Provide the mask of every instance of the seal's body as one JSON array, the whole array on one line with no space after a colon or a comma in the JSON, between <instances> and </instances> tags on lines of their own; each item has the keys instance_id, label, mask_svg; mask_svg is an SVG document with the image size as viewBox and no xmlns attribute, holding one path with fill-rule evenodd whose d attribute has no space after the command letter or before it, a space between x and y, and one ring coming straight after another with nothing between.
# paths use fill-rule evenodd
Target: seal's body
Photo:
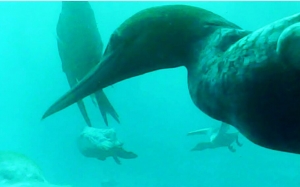
<instances>
[{"instance_id":1,"label":"seal's body","mask_svg":"<svg viewBox=\"0 0 300 187\"><path fill-rule=\"evenodd\" d=\"M69 84L71 88L73 87L81 80L99 63L102 56L103 46L102 40L97 25L93 10L88 2L78 2L62 1L62 7L56 29L57 33L57 43L59 55L61 59L63 72L65 73ZM115 110L103 91L104 90L99 90L90 96L94 96L105 123L108 125L107 114L111 114L114 119L119 123L119 117ZM83 101L79 100L77 103L80 110L88 126L91 126L91 122L89 118Z\"/></svg>"},{"instance_id":2,"label":"seal's body","mask_svg":"<svg viewBox=\"0 0 300 187\"><path fill-rule=\"evenodd\" d=\"M120 158L127 159L132 159L137 158L137 156L134 152L126 151L123 147L123 143L120 142L117 137L114 129L99 129L91 127L85 127L83 131L81 133L77 140L77 146L82 155L89 158L96 158L103 161L108 157L112 157L116 163L120 165L121 163Z\"/></svg>"},{"instance_id":3,"label":"seal's body","mask_svg":"<svg viewBox=\"0 0 300 187\"><path fill-rule=\"evenodd\" d=\"M223 53L218 51L218 47L206 49L202 50L212 58L210 58L205 55L199 57L199 63L189 68L189 84L190 90L193 100L198 107L207 114L214 118L232 125L236 127L242 134L255 143L268 148L289 152L300 153L300 137L298 133L300 130L300 111L298 107L300 104L300 86L298 86L300 79L300 72L298 67L300 62L299 55L293 52L289 47L297 50L299 46L299 31L295 25L299 25L300 19L300 13L293 16L280 20L254 32L244 37L234 44ZM215 42L211 42L212 45L219 45ZM281 36L289 31L289 35ZM285 44L286 40L290 40L288 44ZM294 42L289 39L294 37Z\"/></svg>"},{"instance_id":4,"label":"seal's body","mask_svg":"<svg viewBox=\"0 0 300 187\"><path fill-rule=\"evenodd\" d=\"M224 147L228 147L228 149L232 152L236 152L236 150L233 146L233 143L236 142L236 144L240 147L243 145L239 142L238 137L239 132L228 132L230 125L223 122L220 127L214 128L205 128L190 132L187 134L188 136L195 135L208 135L209 137L209 141L200 142L190 151L202 151L208 149L214 149Z\"/></svg>"}]
</instances>

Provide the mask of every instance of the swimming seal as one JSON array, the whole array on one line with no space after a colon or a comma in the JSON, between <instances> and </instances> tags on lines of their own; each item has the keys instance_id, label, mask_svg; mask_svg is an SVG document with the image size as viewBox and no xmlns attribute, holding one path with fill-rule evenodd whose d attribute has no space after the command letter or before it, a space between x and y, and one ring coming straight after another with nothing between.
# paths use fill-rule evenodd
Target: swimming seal
<instances>
[{"instance_id":1,"label":"swimming seal","mask_svg":"<svg viewBox=\"0 0 300 187\"><path fill-rule=\"evenodd\" d=\"M62 8L56 28L57 34L57 44L60 58L61 58L63 72L65 73L69 84L72 89L87 73L99 63L102 56L103 46L102 40L98 30L93 10L88 2L76 2L62 1ZM118 114L102 90L99 90L90 96L94 96L98 106L106 125L108 125L107 114L109 114L119 123L120 123ZM83 101L81 100L76 102L88 126L92 126Z\"/></svg>"},{"instance_id":2,"label":"swimming seal","mask_svg":"<svg viewBox=\"0 0 300 187\"><path fill-rule=\"evenodd\" d=\"M299 53L293 51L299 49L300 44L299 30L300 14L293 15L270 24L254 32L246 31L221 17L206 10L194 7L181 5L172 5L150 8L139 12L125 21L112 35L100 64L75 87L65 94L46 111L43 118L61 110L79 100L96 91L119 81L159 69L170 68L185 66L188 72L188 85L191 97L196 106L210 117L234 126L238 131L255 144L274 150L300 154L300 109L300 86Z\"/></svg>"},{"instance_id":3,"label":"swimming seal","mask_svg":"<svg viewBox=\"0 0 300 187\"><path fill-rule=\"evenodd\" d=\"M195 135L208 135L209 137L209 141L203 142L198 143L191 151L202 151L206 149L214 149L222 147L228 147L228 149L232 152L236 152L236 150L233 146L233 143L236 142L236 144L240 147L243 145L239 142L238 137L239 132L228 132L230 125L225 123L222 123L220 127L214 128L205 128L190 132L187 134L188 136Z\"/></svg>"},{"instance_id":4,"label":"swimming seal","mask_svg":"<svg viewBox=\"0 0 300 187\"><path fill-rule=\"evenodd\" d=\"M120 142L117 138L116 133L114 129L99 129L91 127L85 127L83 131L81 133L77 140L77 146L82 155L86 157L93 158L104 161L107 157L112 157L117 164L121 166L121 162L119 158L128 159L134 159L138 157L137 154L134 153L130 151L126 151L123 147L124 144Z\"/></svg>"}]
</instances>

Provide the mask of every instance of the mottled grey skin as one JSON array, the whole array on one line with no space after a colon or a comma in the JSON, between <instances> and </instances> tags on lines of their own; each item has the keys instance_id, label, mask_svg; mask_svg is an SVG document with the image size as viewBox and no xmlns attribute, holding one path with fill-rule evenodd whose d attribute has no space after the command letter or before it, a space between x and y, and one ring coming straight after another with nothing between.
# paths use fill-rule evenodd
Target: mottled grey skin
<instances>
[{"instance_id":1,"label":"mottled grey skin","mask_svg":"<svg viewBox=\"0 0 300 187\"><path fill-rule=\"evenodd\" d=\"M3 187L70 187L72 186L67 186L55 185L51 184L45 179L41 170L37 164L25 155L16 152L6 151L0 151L0 186Z\"/></svg>"},{"instance_id":2,"label":"mottled grey skin","mask_svg":"<svg viewBox=\"0 0 300 187\"><path fill-rule=\"evenodd\" d=\"M202 151L206 149L214 149L224 147L228 147L228 149L232 152L236 152L236 149L231 145L235 142L240 148L242 145L238 139L238 132L228 132L230 125L225 123L221 123L223 124L219 127L215 128L207 128L194 131L190 132L187 134L188 136L195 135L208 135L210 140L210 141L198 143L191 151Z\"/></svg>"},{"instance_id":3,"label":"mottled grey skin","mask_svg":"<svg viewBox=\"0 0 300 187\"><path fill-rule=\"evenodd\" d=\"M98 90L115 83L126 79L159 69L170 68L185 66L188 72L188 87L193 101L200 110L215 119L234 126L237 130L251 141L261 146L275 150L300 154L300 84L300 72L299 67L300 59L298 51L300 43L299 30L300 14L280 20L254 32L245 31L221 17L205 10L188 6L174 5L151 8L144 10L127 19L112 35L101 62L94 71L84 78L82 82L64 95L47 110L43 118L61 110L77 101Z\"/></svg>"},{"instance_id":4,"label":"mottled grey skin","mask_svg":"<svg viewBox=\"0 0 300 187\"><path fill-rule=\"evenodd\" d=\"M35 162L34 162L26 156L22 154L14 152L6 151L0 151L0 186L6 183L17 183L21 182L28 181L47 182L46 181L42 173L42 172Z\"/></svg>"},{"instance_id":5,"label":"mottled grey skin","mask_svg":"<svg viewBox=\"0 0 300 187\"><path fill-rule=\"evenodd\" d=\"M67 77L70 87L74 87L86 74L99 63L102 56L103 44L97 26L93 11L88 1L83 2L77 1L78 2L66 1L62 1L62 8L56 28L57 32L57 45L62 64L62 68ZM119 117L115 110L102 90L100 90L94 93L94 96L105 123L108 125L107 114L110 114L119 124ZM77 103L80 110L88 126L92 126L89 118L83 101L79 100Z\"/></svg>"},{"instance_id":6,"label":"mottled grey skin","mask_svg":"<svg viewBox=\"0 0 300 187\"><path fill-rule=\"evenodd\" d=\"M264 147L280 151L295 153L300 154L300 148L300 110L297 109L300 102L300 88L299 84L300 78L300 74L297 64L300 62L299 53L293 52L299 48L299 27L300 15L299 14L280 20L269 25L250 34L237 42L228 49L224 53L216 51L209 45L203 50L212 55L200 55L200 60L195 66L189 67L189 86L192 97L196 105L205 113L216 119L230 124L234 126L245 136L254 143ZM218 43L212 34L211 44ZM287 32L292 28L293 32ZM203 68L207 70L204 74ZM286 35L286 32L291 33ZM294 24L298 25L296 28Z\"/></svg>"},{"instance_id":7,"label":"mottled grey skin","mask_svg":"<svg viewBox=\"0 0 300 187\"><path fill-rule=\"evenodd\" d=\"M99 129L91 127L86 127L80 135L77 141L77 145L80 152L86 157L92 158L96 158L103 161L108 157L112 157L116 163L120 165L121 163L120 158L127 159L134 159L138 157L137 154L134 153L130 151L125 150L122 143L117 139L116 133L114 129Z\"/></svg>"}]
</instances>

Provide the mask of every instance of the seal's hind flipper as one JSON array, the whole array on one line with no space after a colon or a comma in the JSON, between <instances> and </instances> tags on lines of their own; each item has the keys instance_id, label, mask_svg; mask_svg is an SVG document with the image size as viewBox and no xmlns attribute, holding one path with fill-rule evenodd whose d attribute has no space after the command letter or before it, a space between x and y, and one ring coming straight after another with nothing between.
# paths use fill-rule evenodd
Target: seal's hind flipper
<instances>
[{"instance_id":1,"label":"seal's hind flipper","mask_svg":"<svg viewBox=\"0 0 300 187\"><path fill-rule=\"evenodd\" d=\"M132 152L124 150L123 148L119 148L116 152L117 156L124 159L133 159L138 157L138 155Z\"/></svg>"},{"instance_id":2,"label":"seal's hind flipper","mask_svg":"<svg viewBox=\"0 0 300 187\"><path fill-rule=\"evenodd\" d=\"M92 102L96 107L97 105L96 99L94 94L90 95Z\"/></svg>"},{"instance_id":3,"label":"seal's hind flipper","mask_svg":"<svg viewBox=\"0 0 300 187\"><path fill-rule=\"evenodd\" d=\"M84 103L82 100L79 100L77 103L77 104L82 115L84 119L87 124L87 125L91 127L91 122L88 116ZM73 87L77 84L77 80L75 76L70 72L66 72L66 76L70 87L72 88Z\"/></svg>"},{"instance_id":4,"label":"seal's hind flipper","mask_svg":"<svg viewBox=\"0 0 300 187\"><path fill-rule=\"evenodd\" d=\"M120 160L117 156L113 156L114 161L119 165L121 165L121 161Z\"/></svg>"},{"instance_id":5,"label":"seal's hind flipper","mask_svg":"<svg viewBox=\"0 0 300 187\"><path fill-rule=\"evenodd\" d=\"M227 147L229 148L228 149L232 152L236 152L236 149L231 145Z\"/></svg>"},{"instance_id":6,"label":"seal's hind flipper","mask_svg":"<svg viewBox=\"0 0 300 187\"><path fill-rule=\"evenodd\" d=\"M210 142L202 142L198 143L193 149L190 150L193 151L202 151L206 149L213 148L213 144Z\"/></svg>"},{"instance_id":7,"label":"seal's hind flipper","mask_svg":"<svg viewBox=\"0 0 300 187\"><path fill-rule=\"evenodd\" d=\"M108 126L107 114L109 114L119 123L120 123L118 114L117 113L112 105L103 91L104 90L99 90L94 94L97 102L98 103L98 107L101 113L105 123Z\"/></svg>"}]
</instances>

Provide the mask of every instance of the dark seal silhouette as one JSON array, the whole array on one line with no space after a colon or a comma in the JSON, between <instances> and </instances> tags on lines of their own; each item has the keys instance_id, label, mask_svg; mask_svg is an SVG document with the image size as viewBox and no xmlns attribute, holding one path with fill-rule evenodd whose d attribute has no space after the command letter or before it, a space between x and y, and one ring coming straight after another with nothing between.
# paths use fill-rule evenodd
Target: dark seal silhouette
<instances>
[{"instance_id":1,"label":"dark seal silhouette","mask_svg":"<svg viewBox=\"0 0 300 187\"><path fill-rule=\"evenodd\" d=\"M56 29L57 31L57 45L62 64L62 68L67 78L69 84L71 88L73 87L99 63L102 57L103 45L99 31L96 22L93 11L88 1L62 1L62 7ZM110 114L119 124L119 116L102 90L101 89L91 95L95 98L96 102L106 124L108 126L107 114ZM77 104L88 126L92 126L89 118L83 101L78 99Z\"/></svg>"}]
</instances>

